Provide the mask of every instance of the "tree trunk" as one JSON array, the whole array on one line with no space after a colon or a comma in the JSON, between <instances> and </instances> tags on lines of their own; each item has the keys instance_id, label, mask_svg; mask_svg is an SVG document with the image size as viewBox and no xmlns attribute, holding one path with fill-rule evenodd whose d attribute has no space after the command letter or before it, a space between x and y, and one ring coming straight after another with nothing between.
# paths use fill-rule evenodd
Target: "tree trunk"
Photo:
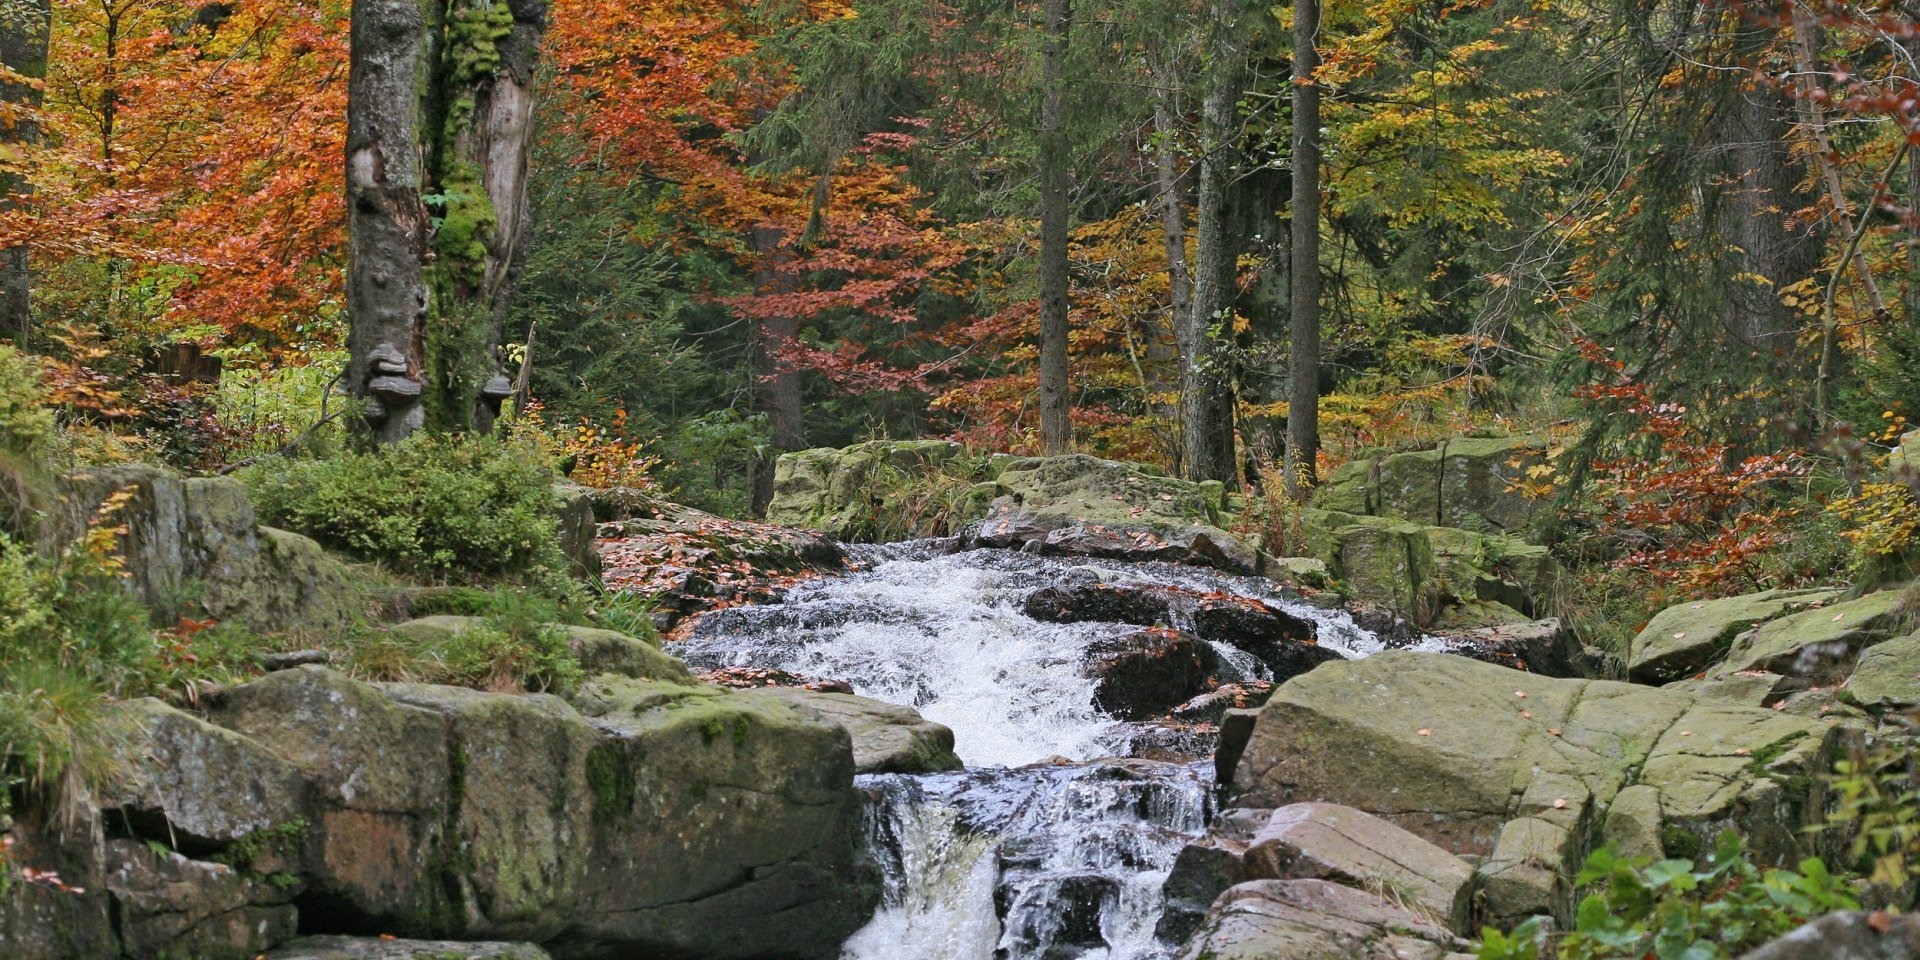
<instances>
[{"instance_id":1,"label":"tree trunk","mask_svg":"<svg viewBox=\"0 0 1920 960\"><path fill-rule=\"evenodd\" d=\"M1904 294L1906 316L1908 324L1920 324L1920 151L1910 151L1907 159L1906 180L1906 202L1907 262L1908 276ZM1907 41L1909 63L1920 63L1920 36ZM1910 95L1920 94L1920 74L1908 78L1906 88Z\"/></svg>"},{"instance_id":2,"label":"tree trunk","mask_svg":"<svg viewBox=\"0 0 1920 960\"><path fill-rule=\"evenodd\" d=\"M1320 90L1311 80L1320 60L1315 46L1320 18L1320 0L1296 0L1294 30L1291 238L1291 340L1289 356L1289 386L1288 437L1285 465L1285 487L1290 497L1302 498L1315 482L1318 441L1318 409L1320 362Z\"/></svg>"},{"instance_id":3,"label":"tree trunk","mask_svg":"<svg viewBox=\"0 0 1920 960\"><path fill-rule=\"evenodd\" d=\"M773 495L774 469L779 455L807 448L801 373L779 355L779 350L796 339L800 323L792 316L759 318L752 337L752 359L754 408L766 417L770 432L770 451L755 460L750 508L754 516L764 516ZM765 292L785 292L793 286L791 276L777 269L785 233L777 227L765 226L754 228L749 239L761 266L756 273L756 287Z\"/></svg>"},{"instance_id":4,"label":"tree trunk","mask_svg":"<svg viewBox=\"0 0 1920 960\"><path fill-rule=\"evenodd\" d=\"M1169 284L1169 329L1177 342L1189 322L1192 305L1192 284L1188 269L1186 245L1186 196L1178 154L1178 113L1174 101L1180 82L1170 54L1155 61L1154 122L1156 141L1155 151L1158 197ZM1168 351L1165 338L1156 335L1147 347L1148 392L1155 397L1171 393L1176 385L1166 382L1162 372L1178 364L1178 351ZM1171 423L1178 412L1155 403L1155 415ZM1171 445L1170 457L1178 471L1183 458L1177 438Z\"/></svg>"},{"instance_id":5,"label":"tree trunk","mask_svg":"<svg viewBox=\"0 0 1920 960\"><path fill-rule=\"evenodd\" d=\"M1039 357L1039 407L1042 447L1047 455L1066 453L1072 443L1068 366L1069 311L1068 246L1068 177L1069 147L1064 124L1066 111L1065 62L1071 16L1071 0L1044 0L1045 37L1042 58L1042 100L1040 120L1041 167L1039 285L1040 352Z\"/></svg>"},{"instance_id":6,"label":"tree trunk","mask_svg":"<svg viewBox=\"0 0 1920 960\"><path fill-rule=\"evenodd\" d=\"M496 353L507 300L526 256L528 207L526 171L532 126L531 86L547 9L543 0L520 0L483 7L484 0L354 0L351 25L347 160L349 215L349 390L364 402L362 425L375 442L394 443L422 429L445 433L489 430L512 388Z\"/></svg>"},{"instance_id":7,"label":"tree trunk","mask_svg":"<svg viewBox=\"0 0 1920 960\"><path fill-rule=\"evenodd\" d=\"M0 22L0 64L17 78L28 80L45 79L51 18L50 0L27 0ZM28 249L22 245L0 250L0 335L24 345L32 332ZM39 142L40 134L36 113L42 101L42 93L35 85L10 79L0 82L0 98L18 119L9 127L0 131L0 143L21 158ZM18 171L0 172L0 203L16 206L31 189L31 183Z\"/></svg>"},{"instance_id":8,"label":"tree trunk","mask_svg":"<svg viewBox=\"0 0 1920 960\"><path fill-rule=\"evenodd\" d=\"M1227 345L1231 342L1237 254L1230 235L1228 202L1230 176L1236 165L1238 150L1237 108L1244 68L1246 41L1233 0L1212 0L1208 28L1208 87L1202 105L1193 304L1181 337L1183 355L1181 411L1185 474L1193 479L1235 480L1234 397Z\"/></svg>"}]
</instances>

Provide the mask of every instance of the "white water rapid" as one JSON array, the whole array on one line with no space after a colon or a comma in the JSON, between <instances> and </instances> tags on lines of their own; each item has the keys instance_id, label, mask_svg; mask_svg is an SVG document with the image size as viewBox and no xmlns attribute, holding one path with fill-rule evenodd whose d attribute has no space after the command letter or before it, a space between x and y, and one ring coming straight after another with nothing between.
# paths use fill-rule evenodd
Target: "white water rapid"
<instances>
[{"instance_id":1,"label":"white water rapid","mask_svg":"<svg viewBox=\"0 0 1920 960\"><path fill-rule=\"evenodd\" d=\"M1118 722L1097 709L1082 665L1096 640L1135 628L1098 622L1063 625L1036 621L1020 611L1023 599L1042 587L1073 580L1168 585L1256 598L1316 624L1319 644L1353 658L1376 651L1380 642L1345 615L1285 597L1271 581L1170 565L1045 558L1000 549L941 554L925 543L859 549L855 572L803 582L777 604L726 609L705 615L676 653L700 668L751 666L846 680L862 695L913 707L955 731L957 752L969 769L948 774L864 776L866 845L884 880L882 904L874 919L846 943L842 960L1166 960L1172 947L1155 939L1163 882L1183 844L1204 832L1210 811L1211 761L1171 762L1124 758L1141 725ZM1264 678L1264 667L1246 654L1222 646L1224 680Z\"/></svg>"}]
</instances>

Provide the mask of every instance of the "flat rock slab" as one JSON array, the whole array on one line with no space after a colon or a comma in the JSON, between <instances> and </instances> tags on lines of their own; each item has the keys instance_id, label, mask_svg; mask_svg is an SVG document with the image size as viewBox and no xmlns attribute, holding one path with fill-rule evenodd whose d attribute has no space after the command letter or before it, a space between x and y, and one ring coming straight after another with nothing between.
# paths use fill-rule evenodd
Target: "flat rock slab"
<instances>
[{"instance_id":1,"label":"flat rock slab","mask_svg":"<svg viewBox=\"0 0 1920 960\"><path fill-rule=\"evenodd\" d=\"M1843 732L1835 723L1698 699L1681 691L1604 681L1545 678L1445 654L1396 651L1325 666L1282 685L1255 719L1251 735L1230 773L1237 806L1271 808L1304 801L1338 802L1382 817L1456 854L1491 855L1510 820L1541 817L1566 829L1570 855L1583 855L1587 811L1603 811L1621 789L1637 782L1658 788L1663 821L1709 837L1726 825L1739 825L1762 857L1797 848L1811 789L1838 751Z\"/></svg>"},{"instance_id":2,"label":"flat rock slab","mask_svg":"<svg viewBox=\"0 0 1920 960\"><path fill-rule=\"evenodd\" d=\"M1661 684L1694 676L1713 664L1739 634L1779 617L1828 603L1839 597L1839 590L1773 590L1754 594L1678 604L1660 611L1631 641L1628 666L1629 678L1640 683Z\"/></svg>"},{"instance_id":3,"label":"flat rock slab","mask_svg":"<svg viewBox=\"0 0 1920 960\"><path fill-rule=\"evenodd\" d=\"M964 765L954 752L954 732L948 727L925 719L914 709L848 693L817 691L803 688L770 686L739 691L736 696L770 698L816 711L846 729L852 738L856 773L930 773L959 769Z\"/></svg>"},{"instance_id":4,"label":"flat rock slab","mask_svg":"<svg viewBox=\"0 0 1920 960\"><path fill-rule=\"evenodd\" d=\"M1324 803L1298 803L1276 809L1248 845L1245 856L1248 877L1279 879L1323 879L1360 887L1378 884L1395 893L1402 903L1454 931L1469 931L1474 867L1437 846L1382 819L1348 807Z\"/></svg>"},{"instance_id":5,"label":"flat rock slab","mask_svg":"<svg viewBox=\"0 0 1920 960\"><path fill-rule=\"evenodd\" d=\"M1914 633L1872 646L1863 653L1852 675L1837 694L1842 701L1875 713L1903 710L1920 704L1920 633Z\"/></svg>"},{"instance_id":6,"label":"flat rock slab","mask_svg":"<svg viewBox=\"0 0 1920 960\"><path fill-rule=\"evenodd\" d=\"M1824 916L1744 955L1740 960L1913 960L1920 957L1920 916L1909 914L1894 915L1864 911L1845 911Z\"/></svg>"},{"instance_id":7,"label":"flat rock slab","mask_svg":"<svg viewBox=\"0 0 1920 960\"><path fill-rule=\"evenodd\" d=\"M342 937L327 936L303 938L265 955L266 960L550 960L549 954L536 945L521 943L437 941Z\"/></svg>"},{"instance_id":8,"label":"flat rock slab","mask_svg":"<svg viewBox=\"0 0 1920 960\"><path fill-rule=\"evenodd\" d=\"M1904 590L1889 590L1848 601L1802 611L1770 621L1736 639L1725 661L1709 674L1717 677L1745 671L1764 671L1783 675L1801 687L1839 681L1851 672L1862 651L1912 626Z\"/></svg>"},{"instance_id":9,"label":"flat rock slab","mask_svg":"<svg viewBox=\"0 0 1920 960\"><path fill-rule=\"evenodd\" d=\"M1255 880L1231 887L1216 901L1201 929L1177 956L1182 960L1437 960L1469 947L1446 929L1418 916L1377 895L1323 880Z\"/></svg>"}]
</instances>

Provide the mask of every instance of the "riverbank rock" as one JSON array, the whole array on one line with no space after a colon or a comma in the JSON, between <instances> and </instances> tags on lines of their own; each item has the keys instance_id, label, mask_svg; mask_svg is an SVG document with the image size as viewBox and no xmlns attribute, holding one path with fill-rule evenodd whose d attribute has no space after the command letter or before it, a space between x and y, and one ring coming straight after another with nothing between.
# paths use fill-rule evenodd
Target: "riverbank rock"
<instances>
[{"instance_id":1,"label":"riverbank rock","mask_svg":"<svg viewBox=\"0 0 1920 960\"><path fill-rule=\"evenodd\" d=\"M1839 682L1852 672L1863 650L1912 629L1919 610L1906 591L1895 589L1791 613L1769 621L1735 638L1725 659L1708 673L1715 678L1753 671L1771 672L1785 678L1776 693Z\"/></svg>"},{"instance_id":2,"label":"riverbank rock","mask_svg":"<svg viewBox=\"0 0 1920 960\"><path fill-rule=\"evenodd\" d=\"M1218 657L1211 647L1193 635L1167 628L1146 628L1094 641L1083 669L1094 683L1094 704L1104 712L1122 720L1143 720L1168 711L1207 689L1209 679L1218 669Z\"/></svg>"},{"instance_id":3,"label":"riverbank rock","mask_svg":"<svg viewBox=\"0 0 1920 960\"><path fill-rule=\"evenodd\" d=\"M692 674L685 664L662 651L657 644L614 631L575 625L550 624L546 627L565 634L570 652L588 676L607 673L637 678L649 678L681 683L692 682ZM392 632L427 646L442 646L452 637L466 631L492 629L487 618L450 615L436 615L412 620L387 628Z\"/></svg>"},{"instance_id":4,"label":"riverbank rock","mask_svg":"<svg viewBox=\"0 0 1920 960\"><path fill-rule=\"evenodd\" d=\"M1845 911L1830 914L1813 920L1769 943L1744 954L1741 960L1913 960L1920 957L1920 915L1866 911Z\"/></svg>"},{"instance_id":5,"label":"riverbank rock","mask_svg":"<svg viewBox=\"0 0 1920 960\"><path fill-rule=\"evenodd\" d=\"M1198 592L1184 588L1143 584L1114 584L1090 581L1065 583L1036 591L1024 600L1021 610L1034 619L1056 623L1102 622L1177 629L1205 641L1227 644L1256 657L1271 671L1275 679L1282 681L1341 655L1316 644L1314 623L1256 599Z\"/></svg>"},{"instance_id":6,"label":"riverbank rock","mask_svg":"<svg viewBox=\"0 0 1920 960\"><path fill-rule=\"evenodd\" d=\"M1541 503L1525 493L1522 483L1529 470L1549 462L1552 441L1542 435L1492 438L1460 437L1445 440L1435 448L1356 459L1340 466L1314 494L1315 507L1351 514L1393 518L1427 526L1458 528L1475 532L1517 535L1526 533Z\"/></svg>"},{"instance_id":7,"label":"riverbank rock","mask_svg":"<svg viewBox=\"0 0 1920 960\"><path fill-rule=\"evenodd\" d=\"M1639 683L1660 684L1688 678L1707 669L1723 656L1737 636L1773 619L1809 608L1823 606L1839 598L1839 590L1772 590L1754 594L1677 604L1660 611L1631 641L1628 656L1629 678Z\"/></svg>"},{"instance_id":8,"label":"riverbank rock","mask_svg":"<svg viewBox=\"0 0 1920 960\"><path fill-rule=\"evenodd\" d=\"M1441 926L1412 913L1378 895L1323 880L1256 880L1231 887L1215 902L1200 931L1177 956L1182 960L1325 960L1336 957L1357 960L1437 960L1468 949L1469 945Z\"/></svg>"},{"instance_id":9,"label":"riverbank rock","mask_svg":"<svg viewBox=\"0 0 1920 960\"><path fill-rule=\"evenodd\" d=\"M610 591L636 593L656 598L655 625L664 632L683 618L719 603L776 598L790 579L810 572L838 570L847 559L841 546L816 533L769 524L723 518L630 489L595 491L596 515L603 519L598 546L602 561L601 580Z\"/></svg>"},{"instance_id":10,"label":"riverbank rock","mask_svg":"<svg viewBox=\"0 0 1920 960\"><path fill-rule=\"evenodd\" d=\"M1850 734L1837 723L1699 699L1683 691L1607 681L1545 678L1448 655L1391 651L1361 660L1330 664L1281 686L1258 714L1237 757L1228 757L1228 723L1223 724L1222 757L1236 806L1263 809L1310 801L1339 803L1379 816L1457 855L1478 857L1488 912L1499 919L1547 912L1564 919L1573 904L1566 880L1603 830L1616 797L1628 786L1645 785L1658 790L1658 834L1668 855L1691 856L1724 827L1740 828L1761 859L1787 858L1804 847L1803 829L1822 807L1821 780Z\"/></svg>"},{"instance_id":11,"label":"riverbank rock","mask_svg":"<svg viewBox=\"0 0 1920 960\"><path fill-rule=\"evenodd\" d=\"M303 938L265 955L265 960L551 960L547 952L532 944L495 942L402 940L384 937L368 938L324 936Z\"/></svg>"},{"instance_id":12,"label":"riverbank rock","mask_svg":"<svg viewBox=\"0 0 1920 960\"><path fill-rule=\"evenodd\" d=\"M126 530L119 543L128 584L145 603L165 617L178 616L182 601L190 601L214 619L237 622L261 631L337 629L350 623L364 603L348 567L328 556L317 543L303 536L259 525L245 485L232 478L186 478L160 466L135 464L86 470L63 478L59 502L48 513L43 536L49 544L61 544L80 537L116 493L129 495L107 521Z\"/></svg>"},{"instance_id":13,"label":"riverbank rock","mask_svg":"<svg viewBox=\"0 0 1920 960\"><path fill-rule=\"evenodd\" d=\"M1876 714L1907 710L1920 705L1920 633L1913 633L1869 647L1861 656L1857 666L1837 695L1841 701Z\"/></svg>"},{"instance_id":14,"label":"riverbank rock","mask_svg":"<svg viewBox=\"0 0 1920 960\"><path fill-rule=\"evenodd\" d=\"M1300 512L1305 551L1321 561L1349 596L1384 607L1423 626L1444 621L1451 607L1455 626L1466 628L1524 622L1543 606L1541 602L1562 572L1545 548L1505 535L1418 524L1402 519L1311 509ZM1489 618L1489 611L1505 610Z\"/></svg>"},{"instance_id":15,"label":"riverbank rock","mask_svg":"<svg viewBox=\"0 0 1920 960\"><path fill-rule=\"evenodd\" d=\"M789 686L764 686L742 691L739 696L769 698L819 713L847 730L851 737L856 774L889 773L916 774L961 769L963 764L954 752L954 735L952 729L925 719L914 709L847 693L819 691Z\"/></svg>"},{"instance_id":16,"label":"riverbank rock","mask_svg":"<svg viewBox=\"0 0 1920 960\"><path fill-rule=\"evenodd\" d=\"M1474 867L1435 845L1370 814L1334 804L1304 803L1277 808L1252 838L1245 852L1249 876L1282 879L1322 879L1357 887L1378 886L1393 893L1403 905L1455 931L1470 931Z\"/></svg>"},{"instance_id":17,"label":"riverbank rock","mask_svg":"<svg viewBox=\"0 0 1920 960\"><path fill-rule=\"evenodd\" d=\"M992 486L996 495L974 536L980 545L1033 550L1040 553L1178 562L1248 573L1257 571L1259 557L1252 547L1224 529L1225 488L1217 481L1195 482L1169 478L1142 466L1078 455L1014 459L1002 465Z\"/></svg>"},{"instance_id":18,"label":"riverbank rock","mask_svg":"<svg viewBox=\"0 0 1920 960\"><path fill-rule=\"evenodd\" d=\"M765 515L768 523L817 531L837 540L870 541L881 531L881 512L899 506L885 502L892 488L931 478L944 478L963 487L972 485L971 468L960 463L965 451L958 443L937 440L905 441L874 440L842 448L817 448L780 455L775 465L773 494ZM989 495L969 492L955 505L956 515L930 515L918 525L907 517L884 518L901 526L897 533L904 537L946 536L981 514Z\"/></svg>"}]
</instances>

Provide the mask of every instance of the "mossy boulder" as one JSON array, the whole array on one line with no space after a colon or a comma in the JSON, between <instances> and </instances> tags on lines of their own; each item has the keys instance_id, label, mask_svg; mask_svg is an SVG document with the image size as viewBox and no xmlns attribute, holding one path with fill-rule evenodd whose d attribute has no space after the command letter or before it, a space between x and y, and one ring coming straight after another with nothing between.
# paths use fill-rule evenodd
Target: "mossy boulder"
<instances>
[{"instance_id":1,"label":"mossy boulder","mask_svg":"<svg viewBox=\"0 0 1920 960\"><path fill-rule=\"evenodd\" d=\"M308 785L298 768L260 743L151 698L131 701L121 707L133 736L118 752L123 759L97 799L123 829L136 835L199 850L217 851L244 841L254 848L249 860L273 857L266 870L297 869L304 855L297 836L285 836L276 849L266 849L250 839L283 833L310 817L312 810Z\"/></svg>"},{"instance_id":2,"label":"mossy boulder","mask_svg":"<svg viewBox=\"0 0 1920 960\"><path fill-rule=\"evenodd\" d=\"M672 685L604 676L589 684L576 699L603 737L588 760L587 777L594 799L584 887L569 928L556 943L591 942L600 951L722 958L826 955L864 921L872 908L872 890L855 870L853 853L859 810L852 784L854 765L851 735L839 724L778 698Z\"/></svg>"},{"instance_id":3,"label":"mossy boulder","mask_svg":"<svg viewBox=\"0 0 1920 960\"><path fill-rule=\"evenodd\" d=\"M1425 525L1391 517L1361 515L1320 509L1301 511L1302 537L1308 553L1326 565L1329 576L1354 598L1389 609L1400 616L1423 625L1434 625L1451 604L1465 607L1453 616L1456 629L1527 620L1539 612L1542 600L1562 572L1546 548L1510 536L1482 533L1456 527ZM1491 605L1509 608L1519 616L1515 619Z\"/></svg>"},{"instance_id":4,"label":"mossy boulder","mask_svg":"<svg viewBox=\"0 0 1920 960\"><path fill-rule=\"evenodd\" d=\"M1484 534L1526 535L1540 504L1524 492L1521 482L1530 470L1549 461L1550 442L1542 436L1491 437L1454 437L1431 448L1362 458L1341 465L1314 494L1313 505L1319 509L1402 520L1425 526L1452 527Z\"/></svg>"},{"instance_id":5,"label":"mossy boulder","mask_svg":"<svg viewBox=\"0 0 1920 960\"><path fill-rule=\"evenodd\" d=\"M664 652L654 643L614 631L582 626L554 624L548 626L565 634L570 652L588 675L606 673L684 683L693 681L692 675L684 663ZM444 646L450 639L465 631L491 629L487 618L452 615L436 615L412 620L390 627L391 631L430 647Z\"/></svg>"},{"instance_id":6,"label":"mossy boulder","mask_svg":"<svg viewBox=\"0 0 1920 960\"><path fill-rule=\"evenodd\" d=\"M1763 671L1784 676L1783 690L1837 682L1849 675L1863 650L1913 628L1916 612L1905 590L1888 590L1847 601L1803 610L1770 621L1736 638L1724 661L1710 673L1716 677L1751 671Z\"/></svg>"},{"instance_id":7,"label":"mossy boulder","mask_svg":"<svg viewBox=\"0 0 1920 960\"><path fill-rule=\"evenodd\" d=\"M883 508L882 495L890 483L954 471L965 450L958 444L940 440L902 441L874 440L842 448L818 448L783 454L776 460L773 495L766 514L768 523L817 531L842 540L870 539L875 531L875 510ZM918 531L923 535L933 535L936 531Z\"/></svg>"},{"instance_id":8,"label":"mossy boulder","mask_svg":"<svg viewBox=\"0 0 1920 960\"><path fill-rule=\"evenodd\" d=\"M1254 572L1260 563L1257 551L1224 528L1226 499L1223 485L1216 481L1194 482L1171 478L1141 466L1080 455L1011 459L1002 465L992 488L995 496L976 534L982 545L1034 550L1041 553L1189 563L1240 572Z\"/></svg>"},{"instance_id":9,"label":"mossy boulder","mask_svg":"<svg viewBox=\"0 0 1920 960\"><path fill-rule=\"evenodd\" d=\"M1871 646L1861 656L1852 674L1838 693L1838 698L1843 702L1877 714L1906 710L1920 705L1920 633L1912 633Z\"/></svg>"},{"instance_id":10,"label":"mossy boulder","mask_svg":"<svg viewBox=\"0 0 1920 960\"><path fill-rule=\"evenodd\" d=\"M959 769L963 764L954 752L954 732L948 727L925 719L914 709L852 694L811 690L799 687L768 686L740 691L737 696L770 698L816 712L845 728L851 737L856 773L930 773Z\"/></svg>"},{"instance_id":11,"label":"mossy boulder","mask_svg":"<svg viewBox=\"0 0 1920 960\"><path fill-rule=\"evenodd\" d=\"M83 471L64 478L58 506L50 512L42 534L50 545L80 537L112 496L125 491L130 496L109 520L127 530L119 542L129 586L161 615L176 615L182 602L192 601L216 619L238 622L260 630L333 629L349 624L363 602L348 570L308 538L259 525L245 485L232 478L182 478L171 470L153 465L137 464Z\"/></svg>"},{"instance_id":12,"label":"mossy boulder","mask_svg":"<svg viewBox=\"0 0 1920 960\"><path fill-rule=\"evenodd\" d=\"M1389 651L1366 659L1331 663L1282 685L1261 711L1228 776L1236 806L1265 808L1310 801L1340 803L1380 816L1457 854L1486 857L1481 870L1496 913L1510 917L1541 909L1564 917L1572 902L1564 878L1593 845L1597 828L1621 790L1639 784L1657 789L1662 829L1708 838L1727 826L1740 829L1760 858L1785 858L1805 849L1804 829L1822 807L1820 780L1851 733L1837 723L1700 700L1682 691L1607 681L1546 678L1448 655Z\"/></svg>"},{"instance_id":13,"label":"mossy boulder","mask_svg":"<svg viewBox=\"0 0 1920 960\"><path fill-rule=\"evenodd\" d=\"M298 914L291 901L298 887L248 869L190 858L160 845L122 839L108 840L106 886L114 898L116 924L125 957L137 960L165 960L172 957L190 957L196 960L248 960L294 937Z\"/></svg>"},{"instance_id":14,"label":"mossy boulder","mask_svg":"<svg viewBox=\"0 0 1920 960\"><path fill-rule=\"evenodd\" d=\"M1690 677L1708 668L1724 654L1737 636L1761 624L1795 612L1830 603L1840 595L1836 590L1774 590L1712 600L1690 601L1670 606L1659 612L1630 642L1628 676L1636 682L1659 684Z\"/></svg>"}]
</instances>

